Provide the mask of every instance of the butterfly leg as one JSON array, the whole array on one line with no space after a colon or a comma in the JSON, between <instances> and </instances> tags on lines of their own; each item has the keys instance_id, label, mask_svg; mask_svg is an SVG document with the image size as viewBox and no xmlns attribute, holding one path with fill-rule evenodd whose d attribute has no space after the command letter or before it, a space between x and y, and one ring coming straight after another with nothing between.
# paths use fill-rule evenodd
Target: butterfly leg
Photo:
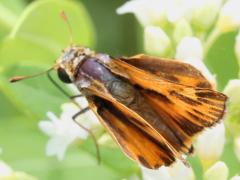
<instances>
[{"instance_id":1,"label":"butterfly leg","mask_svg":"<svg viewBox=\"0 0 240 180\"><path fill-rule=\"evenodd\" d=\"M99 165L101 161L100 154L99 146L97 140L97 139L92 131L84 126L79 122L77 121L77 117L81 115L82 114L83 114L89 110L91 109L88 107L85 108L81 110L77 113L75 115L74 114L72 118L77 125L89 133L89 135L93 138L94 142L94 143L96 147L97 159Z\"/></svg>"}]
</instances>

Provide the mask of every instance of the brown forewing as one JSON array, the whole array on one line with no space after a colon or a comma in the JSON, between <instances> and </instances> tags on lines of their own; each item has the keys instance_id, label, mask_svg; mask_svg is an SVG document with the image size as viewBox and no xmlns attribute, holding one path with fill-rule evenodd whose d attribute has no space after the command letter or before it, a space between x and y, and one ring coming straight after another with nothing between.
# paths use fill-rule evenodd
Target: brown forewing
<instances>
[{"instance_id":1,"label":"brown forewing","mask_svg":"<svg viewBox=\"0 0 240 180\"><path fill-rule=\"evenodd\" d=\"M139 162L139 163L148 168L154 169L159 168L162 164L167 166L171 164L175 161L175 156L167 144L163 141L156 140L156 139L141 129L133 123L131 119L127 115L123 113L110 102L100 98L92 97L87 99L90 103L90 106L97 115L102 123L110 133L111 135L116 141L120 146L123 151L128 156L132 159Z\"/></svg>"},{"instance_id":2,"label":"brown forewing","mask_svg":"<svg viewBox=\"0 0 240 180\"><path fill-rule=\"evenodd\" d=\"M181 155L178 151L182 148L187 148L186 152L189 149L182 144L169 144L171 143L167 141L171 139L167 139L160 133L154 128L149 123L150 119L145 119L138 113L132 109L121 103L114 98L107 90L104 86L103 84L96 82L98 81L93 81L89 87L85 89L85 91L98 97L108 101L109 102L122 113L128 117L128 120L140 129L157 141L158 141L165 144L168 148L174 155L176 157L182 160L183 160L180 155ZM156 125L161 127L162 125L164 128L164 124L161 124L161 122L156 122L157 124ZM147 110L143 109L141 110L147 112L148 114ZM168 129L165 129L166 133L167 134ZM172 146L174 145L175 147Z\"/></svg>"},{"instance_id":3,"label":"brown forewing","mask_svg":"<svg viewBox=\"0 0 240 180\"><path fill-rule=\"evenodd\" d=\"M122 58L120 59L138 68L154 74L161 78L171 82L180 84L188 86L203 88L212 88L212 86L201 73L201 72L192 66L192 65L175 60L159 58L142 54L140 54L132 57L126 58Z\"/></svg>"},{"instance_id":4,"label":"brown forewing","mask_svg":"<svg viewBox=\"0 0 240 180\"><path fill-rule=\"evenodd\" d=\"M211 89L194 87L195 86L188 86L181 84L174 83L163 79L157 75L138 68L120 60L113 60L114 67L118 67L127 74L129 79L133 84L137 84L148 101L152 104L157 101L158 107L159 109L163 110L170 115L175 115L176 120L181 121L185 120L186 122L188 121L202 127L209 127L213 125L221 119L224 113L225 108L225 104L227 97L223 94L218 92ZM154 92L154 95L150 93L151 91ZM118 76L120 71L118 69Z\"/></svg>"}]
</instances>

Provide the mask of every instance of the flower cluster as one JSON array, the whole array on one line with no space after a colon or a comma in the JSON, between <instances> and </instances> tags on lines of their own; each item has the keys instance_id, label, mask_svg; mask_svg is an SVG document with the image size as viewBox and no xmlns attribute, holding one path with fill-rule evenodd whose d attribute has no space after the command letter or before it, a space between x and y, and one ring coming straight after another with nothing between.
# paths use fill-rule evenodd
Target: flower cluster
<instances>
[{"instance_id":1,"label":"flower cluster","mask_svg":"<svg viewBox=\"0 0 240 180\"><path fill-rule=\"evenodd\" d=\"M127 2L117 9L117 14L133 13L136 17L144 29L143 33L144 47L147 54L166 57L174 57L192 65L201 71L204 76L217 88L217 82L214 74L211 73L203 61L214 43L222 34L238 30L240 27L240 12L239 10L240 4L239 0L184 0L132 0ZM196 139L195 146L195 154L200 160L204 171L203 175L204 179L227 179L229 175L229 170L225 162L219 161L223 152L226 138L225 131L225 126L231 126L235 139L235 149L236 155L239 159L240 153L240 97L238 92L240 92L240 79L230 80L223 92L228 95L229 99L228 112L225 117L227 123L221 123L214 127L205 131ZM178 162L170 168L162 167L157 171L142 169L143 179L156 179L164 177L160 179L195 179L193 171L185 167ZM235 49L235 53L238 59L240 65L240 33L236 36ZM239 179L239 176L236 176L231 179Z\"/></svg>"}]
</instances>

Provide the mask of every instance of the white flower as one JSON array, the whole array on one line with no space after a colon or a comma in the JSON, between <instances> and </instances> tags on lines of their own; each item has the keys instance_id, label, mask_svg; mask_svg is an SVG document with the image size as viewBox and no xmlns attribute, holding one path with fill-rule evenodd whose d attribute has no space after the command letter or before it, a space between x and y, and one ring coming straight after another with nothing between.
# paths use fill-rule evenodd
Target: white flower
<instances>
[{"instance_id":1,"label":"white flower","mask_svg":"<svg viewBox=\"0 0 240 180\"><path fill-rule=\"evenodd\" d=\"M210 129L205 130L197 139L195 149L196 153L200 159L204 167L207 167L219 159L223 152L225 141L225 128L223 123L220 123Z\"/></svg>"},{"instance_id":2,"label":"white flower","mask_svg":"<svg viewBox=\"0 0 240 180\"><path fill-rule=\"evenodd\" d=\"M240 176L236 175L236 176L233 177L229 180L240 180Z\"/></svg>"},{"instance_id":3,"label":"white flower","mask_svg":"<svg viewBox=\"0 0 240 180\"><path fill-rule=\"evenodd\" d=\"M52 156L56 155L59 160L63 160L65 152L68 146L72 144L75 141L79 139L86 139L88 135L88 134L85 130L81 128L73 121L72 116L79 112L79 108L75 105L71 103L67 103L62 105L63 112L62 113L60 117L61 118L56 117L52 112L48 112L47 114L48 118L52 121L47 121L45 120L40 122L39 125L40 129L46 134L50 137L46 147L46 153L48 156ZM98 124L98 122L96 118L92 113L93 112L85 112L87 113L81 115L77 120L87 128L91 128L93 126Z\"/></svg>"},{"instance_id":4,"label":"white flower","mask_svg":"<svg viewBox=\"0 0 240 180\"><path fill-rule=\"evenodd\" d=\"M151 26L146 26L144 30L144 47L146 52L153 55L157 55L160 56L165 54L169 52L171 48L171 43L169 38L165 32L159 27Z\"/></svg>"},{"instance_id":5,"label":"white flower","mask_svg":"<svg viewBox=\"0 0 240 180\"><path fill-rule=\"evenodd\" d=\"M231 129L231 134L238 137L239 135L240 137L240 79L233 79L235 80L230 80L226 86L223 92L228 96L228 109L227 107L228 112L226 115L225 120L226 118L226 122L225 122L228 128Z\"/></svg>"},{"instance_id":6,"label":"white flower","mask_svg":"<svg viewBox=\"0 0 240 180\"><path fill-rule=\"evenodd\" d=\"M168 21L172 23L176 23L178 21L183 19L190 20L192 17L192 15L195 5L194 1L184 0L168 0L167 3L167 17Z\"/></svg>"},{"instance_id":7,"label":"white flower","mask_svg":"<svg viewBox=\"0 0 240 180\"><path fill-rule=\"evenodd\" d=\"M227 32L235 30L240 27L240 13L239 9L240 5L240 1L238 0L228 0L224 5L221 10L220 13L219 19L217 25L218 28L223 32Z\"/></svg>"},{"instance_id":8,"label":"white flower","mask_svg":"<svg viewBox=\"0 0 240 180\"><path fill-rule=\"evenodd\" d=\"M201 71L204 76L214 85L216 84L216 82L215 78L210 72L205 65L203 61L203 48L201 42L198 38L194 37L186 37L182 39L178 45L176 51L176 58L184 62L188 63L192 65L196 68Z\"/></svg>"},{"instance_id":9,"label":"white flower","mask_svg":"<svg viewBox=\"0 0 240 180\"><path fill-rule=\"evenodd\" d=\"M178 44L176 52L176 58L180 59L184 61L189 61L191 64L191 60L202 60L203 58L203 50L201 42L198 38L194 37L186 37L184 38L183 38L179 44Z\"/></svg>"},{"instance_id":10,"label":"white flower","mask_svg":"<svg viewBox=\"0 0 240 180\"><path fill-rule=\"evenodd\" d=\"M228 168L224 162L219 161L219 162L216 163L212 166L204 173L204 178L202 179L207 180L227 180L227 179L229 172Z\"/></svg>"},{"instance_id":11,"label":"white flower","mask_svg":"<svg viewBox=\"0 0 240 180\"><path fill-rule=\"evenodd\" d=\"M195 178L192 168L187 167L180 161L175 162L172 166L168 167L163 166L161 167L157 170L153 170L142 167L141 166L143 178L145 180L166 180L194 180Z\"/></svg>"},{"instance_id":12,"label":"white flower","mask_svg":"<svg viewBox=\"0 0 240 180\"><path fill-rule=\"evenodd\" d=\"M117 9L117 13L120 14L130 13L134 13L134 14L142 25L144 26L151 25L161 25L165 23L166 5L167 1L163 0L133 0L126 2L126 3Z\"/></svg>"},{"instance_id":13,"label":"white flower","mask_svg":"<svg viewBox=\"0 0 240 180\"><path fill-rule=\"evenodd\" d=\"M197 28L201 30L206 30L213 25L213 24L216 19L220 9L221 8L222 0L193 0L192 3L194 3L194 9L191 21L193 25Z\"/></svg>"},{"instance_id":14,"label":"white flower","mask_svg":"<svg viewBox=\"0 0 240 180\"><path fill-rule=\"evenodd\" d=\"M235 153L239 161L240 161L240 135L239 137L235 139L234 145L235 147L234 146Z\"/></svg>"},{"instance_id":15,"label":"white flower","mask_svg":"<svg viewBox=\"0 0 240 180\"><path fill-rule=\"evenodd\" d=\"M229 97L229 101L232 103L238 103L239 105L240 101L240 97L238 92L240 92L240 79L232 79L234 80L230 80L226 86L224 90L224 94L225 92Z\"/></svg>"},{"instance_id":16,"label":"white flower","mask_svg":"<svg viewBox=\"0 0 240 180\"><path fill-rule=\"evenodd\" d=\"M12 168L5 163L6 162L0 161L0 178L3 177L10 176L13 172Z\"/></svg>"}]
</instances>

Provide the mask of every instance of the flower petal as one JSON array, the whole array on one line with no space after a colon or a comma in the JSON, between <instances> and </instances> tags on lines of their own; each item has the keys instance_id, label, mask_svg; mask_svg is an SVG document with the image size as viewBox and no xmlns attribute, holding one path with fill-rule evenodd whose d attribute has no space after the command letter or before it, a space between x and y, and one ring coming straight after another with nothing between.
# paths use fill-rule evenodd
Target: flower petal
<instances>
[{"instance_id":1,"label":"flower petal","mask_svg":"<svg viewBox=\"0 0 240 180\"><path fill-rule=\"evenodd\" d=\"M6 176L10 176L13 172L12 168L5 163L4 161L0 161L0 178Z\"/></svg>"},{"instance_id":2,"label":"flower petal","mask_svg":"<svg viewBox=\"0 0 240 180\"><path fill-rule=\"evenodd\" d=\"M126 2L124 5L123 5L117 9L117 13L120 14L130 13L134 13L134 14L142 25L144 26L155 25L161 25L165 24L166 18L165 20L166 7L167 1L163 0L134 0Z\"/></svg>"},{"instance_id":3,"label":"flower petal","mask_svg":"<svg viewBox=\"0 0 240 180\"><path fill-rule=\"evenodd\" d=\"M46 135L51 136L55 135L55 128L52 122L48 121L40 121L38 125L42 132L44 132Z\"/></svg>"},{"instance_id":4,"label":"flower petal","mask_svg":"<svg viewBox=\"0 0 240 180\"><path fill-rule=\"evenodd\" d=\"M239 9L240 5L240 1L238 0L228 0L224 5L221 10L220 13L219 19L217 25L218 28L223 32L227 32L236 30L240 25L240 13Z\"/></svg>"},{"instance_id":5,"label":"flower petal","mask_svg":"<svg viewBox=\"0 0 240 180\"><path fill-rule=\"evenodd\" d=\"M51 138L48 142L46 146L46 154L49 156L57 156L58 160L63 160L65 153L65 152L67 148L70 143L70 142L66 141L62 141L64 140L57 137L55 138Z\"/></svg>"},{"instance_id":6,"label":"flower petal","mask_svg":"<svg viewBox=\"0 0 240 180\"><path fill-rule=\"evenodd\" d=\"M195 145L196 152L200 159L203 164L203 166L207 167L219 159L223 152L225 141L225 128L223 123L221 123L210 129L205 130L197 139L196 146Z\"/></svg>"},{"instance_id":7,"label":"flower petal","mask_svg":"<svg viewBox=\"0 0 240 180\"><path fill-rule=\"evenodd\" d=\"M215 76L213 76L205 65L202 59L203 57L203 48L201 42L198 38L194 37L184 37L180 42L177 47L176 54L176 58L184 62L188 63L192 65L199 70L200 70L203 75L214 85L216 85L216 81Z\"/></svg>"},{"instance_id":8,"label":"flower petal","mask_svg":"<svg viewBox=\"0 0 240 180\"><path fill-rule=\"evenodd\" d=\"M239 161L240 161L240 137L239 137L235 139L234 145L235 147L234 146L235 153Z\"/></svg>"},{"instance_id":9,"label":"flower petal","mask_svg":"<svg viewBox=\"0 0 240 180\"><path fill-rule=\"evenodd\" d=\"M204 175L204 180L227 180L227 179L229 172L228 168L224 162L219 161L219 162L216 163L207 170Z\"/></svg>"},{"instance_id":10,"label":"flower petal","mask_svg":"<svg viewBox=\"0 0 240 180\"><path fill-rule=\"evenodd\" d=\"M171 42L168 36L160 27L152 26L146 26L144 30L144 47L146 52L152 55L162 56L168 53L171 49Z\"/></svg>"}]
</instances>

